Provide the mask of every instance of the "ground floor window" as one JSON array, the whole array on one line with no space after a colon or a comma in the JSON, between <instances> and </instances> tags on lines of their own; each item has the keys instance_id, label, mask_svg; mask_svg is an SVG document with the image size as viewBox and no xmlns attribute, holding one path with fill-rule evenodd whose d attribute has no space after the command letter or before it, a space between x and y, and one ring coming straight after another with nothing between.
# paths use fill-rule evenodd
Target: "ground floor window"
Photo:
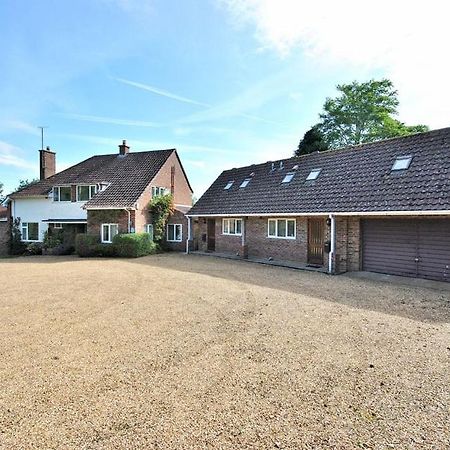
<instances>
[{"instance_id":1,"label":"ground floor window","mask_svg":"<svg viewBox=\"0 0 450 450\"><path fill-rule=\"evenodd\" d=\"M118 224L102 224L101 231L101 242L104 243L112 243L114 236L118 234Z\"/></svg>"},{"instance_id":2,"label":"ground floor window","mask_svg":"<svg viewBox=\"0 0 450 450\"><path fill-rule=\"evenodd\" d=\"M295 239L296 235L296 219L268 219L268 237L274 238Z\"/></svg>"},{"instance_id":3,"label":"ground floor window","mask_svg":"<svg viewBox=\"0 0 450 450\"><path fill-rule=\"evenodd\" d=\"M167 227L167 241L170 242L181 242L182 240L182 225L180 224L168 224Z\"/></svg>"},{"instance_id":4,"label":"ground floor window","mask_svg":"<svg viewBox=\"0 0 450 450\"><path fill-rule=\"evenodd\" d=\"M39 241L39 225L38 223L30 222L23 222L22 224L22 228L21 232L23 241Z\"/></svg>"},{"instance_id":5,"label":"ground floor window","mask_svg":"<svg viewBox=\"0 0 450 450\"><path fill-rule=\"evenodd\" d=\"M223 219L222 228L222 234L227 235L242 235L242 219Z\"/></svg>"},{"instance_id":6,"label":"ground floor window","mask_svg":"<svg viewBox=\"0 0 450 450\"><path fill-rule=\"evenodd\" d=\"M153 242L154 236L153 224L147 224L145 227L145 232L149 234L150 236L150 238Z\"/></svg>"}]
</instances>

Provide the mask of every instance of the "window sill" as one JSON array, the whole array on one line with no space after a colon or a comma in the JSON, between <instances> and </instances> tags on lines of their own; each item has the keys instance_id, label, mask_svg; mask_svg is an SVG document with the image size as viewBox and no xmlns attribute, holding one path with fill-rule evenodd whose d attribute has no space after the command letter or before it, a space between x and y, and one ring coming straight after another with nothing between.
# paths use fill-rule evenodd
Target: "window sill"
<instances>
[{"instance_id":1,"label":"window sill","mask_svg":"<svg viewBox=\"0 0 450 450\"><path fill-rule=\"evenodd\" d=\"M271 236L267 236L268 239L274 239L291 240L296 240L296 239L295 235L294 237L287 237Z\"/></svg>"},{"instance_id":2,"label":"window sill","mask_svg":"<svg viewBox=\"0 0 450 450\"><path fill-rule=\"evenodd\" d=\"M238 234L222 233L223 236L232 236L241 237L242 235L242 233Z\"/></svg>"},{"instance_id":3,"label":"window sill","mask_svg":"<svg viewBox=\"0 0 450 450\"><path fill-rule=\"evenodd\" d=\"M180 240L168 240L165 242L172 243L180 243L184 241Z\"/></svg>"}]
</instances>

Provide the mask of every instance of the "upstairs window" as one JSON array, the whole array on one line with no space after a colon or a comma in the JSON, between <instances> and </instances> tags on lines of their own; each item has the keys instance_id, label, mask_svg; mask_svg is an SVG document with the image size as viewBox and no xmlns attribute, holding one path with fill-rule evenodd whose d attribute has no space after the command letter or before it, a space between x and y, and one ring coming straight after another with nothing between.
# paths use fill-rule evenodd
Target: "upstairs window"
<instances>
[{"instance_id":1,"label":"upstairs window","mask_svg":"<svg viewBox=\"0 0 450 450\"><path fill-rule=\"evenodd\" d=\"M230 181L228 181L228 182L224 188L224 190L227 190L231 188L234 183L234 180Z\"/></svg>"},{"instance_id":2,"label":"upstairs window","mask_svg":"<svg viewBox=\"0 0 450 450\"><path fill-rule=\"evenodd\" d=\"M240 188L244 188L248 185L251 180L251 178L247 178L243 180L240 186Z\"/></svg>"},{"instance_id":3,"label":"upstairs window","mask_svg":"<svg viewBox=\"0 0 450 450\"><path fill-rule=\"evenodd\" d=\"M408 169L412 160L412 156L410 154L409 156L405 156L397 157L391 169L391 171L405 170Z\"/></svg>"},{"instance_id":4,"label":"upstairs window","mask_svg":"<svg viewBox=\"0 0 450 450\"><path fill-rule=\"evenodd\" d=\"M71 200L71 187L69 186L55 186L53 189L53 201L58 202L70 202Z\"/></svg>"},{"instance_id":5,"label":"upstairs window","mask_svg":"<svg viewBox=\"0 0 450 450\"><path fill-rule=\"evenodd\" d=\"M163 187L152 186L152 197L162 196L167 194L169 191L167 188Z\"/></svg>"},{"instance_id":6,"label":"upstairs window","mask_svg":"<svg viewBox=\"0 0 450 450\"><path fill-rule=\"evenodd\" d=\"M95 185L78 185L77 188L77 200L78 202L91 200L90 199L97 193L97 186Z\"/></svg>"},{"instance_id":7,"label":"upstairs window","mask_svg":"<svg viewBox=\"0 0 450 450\"><path fill-rule=\"evenodd\" d=\"M282 183L289 183L293 178L295 174L294 172L288 172L285 176L282 181Z\"/></svg>"},{"instance_id":8,"label":"upstairs window","mask_svg":"<svg viewBox=\"0 0 450 450\"><path fill-rule=\"evenodd\" d=\"M242 235L242 219L223 219L222 228L222 234L225 235L238 235L238 236Z\"/></svg>"},{"instance_id":9,"label":"upstairs window","mask_svg":"<svg viewBox=\"0 0 450 450\"><path fill-rule=\"evenodd\" d=\"M311 181L316 180L321 172L321 169L313 169L309 174L306 179L306 181Z\"/></svg>"}]
</instances>

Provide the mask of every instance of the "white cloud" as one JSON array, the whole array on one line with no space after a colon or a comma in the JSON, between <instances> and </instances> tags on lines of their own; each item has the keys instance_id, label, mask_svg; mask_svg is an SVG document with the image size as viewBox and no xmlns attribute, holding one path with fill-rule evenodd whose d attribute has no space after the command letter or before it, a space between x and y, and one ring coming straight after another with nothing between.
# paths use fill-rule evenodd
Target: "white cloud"
<instances>
[{"instance_id":1,"label":"white cloud","mask_svg":"<svg viewBox=\"0 0 450 450\"><path fill-rule=\"evenodd\" d=\"M30 170L36 170L37 166L29 162L21 156L23 152L20 148L0 140L0 165L6 166L10 166Z\"/></svg>"},{"instance_id":2,"label":"white cloud","mask_svg":"<svg viewBox=\"0 0 450 450\"><path fill-rule=\"evenodd\" d=\"M252 24L255 28L255 34L263 49L272 49L284 57L299 49L320 67L331 67L364 68L382 73L393 81L400 94L400 119L409 122L421 122L436 127L449 125L450 109L450 90L446 87L450 76L450 60L447 56L450 31L448 20L450 13L450 4L443 0L430 0L426 3L414 1L408 3L383 0L369 3L356 0L301 2L297 0L222 0L232 14L237 24Z\"/></svg>"},{"instance_id":3,"label":"white cloud","mask_svg":"<svg viewBox=\"0 0 450 450\"><path fill-rule=\"evenodd\" d=\"M37 126L34 126L26 122L19 120L14 120L5 120L0 123L0 129L2 130L9 131L13 130L14 131L18 131L23 132L37 136L41 136Z\"/></svg>"},{"instance_id":4,"label":"white cloud","mask_svg":"<svg viewBox=\"0 0 450 450\"><path fill-rule=\"evenodd\" d=\"M156 128L161 126L160 124L153 122L134 120L123 119L97 116L76 114L60 114L64 117L71 119L83 121L111 124L130 126L145 127L149 127Z\"/></svg>"}]
</instances>

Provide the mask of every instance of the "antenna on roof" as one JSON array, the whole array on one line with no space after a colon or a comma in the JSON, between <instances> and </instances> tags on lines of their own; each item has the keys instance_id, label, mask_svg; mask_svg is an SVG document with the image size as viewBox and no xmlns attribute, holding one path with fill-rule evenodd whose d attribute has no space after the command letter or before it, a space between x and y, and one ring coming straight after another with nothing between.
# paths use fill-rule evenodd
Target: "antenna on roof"
<instances>
[{"instance_id":1,"label":"antenna on roof","mask_svg":"<svg viewBox=\"0 0 450 450\"><path fill-rule=\"evenodd\" d=\"M50 128L47 126L38 126L37 129L38 127L41 131L41 149L44 150L44 129Z\"/></svg>"}]
</instances>

